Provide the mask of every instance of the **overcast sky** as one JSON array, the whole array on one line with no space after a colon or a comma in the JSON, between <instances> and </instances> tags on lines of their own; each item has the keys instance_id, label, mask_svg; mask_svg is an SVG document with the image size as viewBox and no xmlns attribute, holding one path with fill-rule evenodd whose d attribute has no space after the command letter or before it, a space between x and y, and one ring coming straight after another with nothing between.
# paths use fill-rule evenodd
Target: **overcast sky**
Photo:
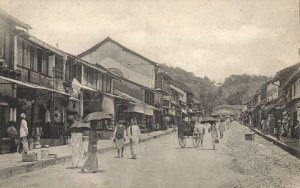
<instances>
[{"instance_id":1,"label":"overcast sky","mask_svg":"<svg viewBox=\"0 0 300 188\"><path fill-rule=\"evenodd\" d=\"M21 1L1 0L0 7L9 13L32 26L31 34L52 45L59 44L59 48L70 53L77 54L99 42L108 36L127 47L156 62L180 67L201 77L206 76L218 82L223 82L224 78L232 74L241 74L246 73L273 76L276 71L298 62L300 58L298 52L300 47L299 0L199 0L195 1L189 0L154 0L150 1L132 0L91 0L87 1L79 0L25 0Z\"/></svg>"}]
</instances>

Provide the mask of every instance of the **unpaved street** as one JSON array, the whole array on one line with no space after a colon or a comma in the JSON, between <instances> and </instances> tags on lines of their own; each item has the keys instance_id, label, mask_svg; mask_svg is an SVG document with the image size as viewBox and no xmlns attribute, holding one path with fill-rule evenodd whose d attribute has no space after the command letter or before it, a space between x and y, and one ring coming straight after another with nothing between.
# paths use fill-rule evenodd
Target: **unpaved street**
<instances>
[{"instance_id":1,"label":"unpaved street","mask_svg":"<svg viewBox=\"0 0 300 188\"><path fill-rule=\"evenodd\" d=\"M249 129L234 123L230 128L230 130L225 132L225 137L217 147L217 150L212 150L209 133L205 134L204 147L194 148L193 147L191 138L187 140L187 148L180 148L177 141L177 134L173 134L148 142L143 143L139 145L137 161L130 159L130 151L127 147L124 158L116 158L116 152L110 152L102 154L98 154L99 164L99 172L92 174L84 174L80 173L80 169L70 169L71 163L58 165L41 170L1 180L0 186L8 188L17 187L31 188L36 187L70 187L74 188L79 187L115 187L130 188L139 187L152 188L176 187L180 188L209 187L300 187L300 173L299 160L261 138L256 135L256 140L253 142L244 140L244 133Z\"/></svg>"}]
</instances>

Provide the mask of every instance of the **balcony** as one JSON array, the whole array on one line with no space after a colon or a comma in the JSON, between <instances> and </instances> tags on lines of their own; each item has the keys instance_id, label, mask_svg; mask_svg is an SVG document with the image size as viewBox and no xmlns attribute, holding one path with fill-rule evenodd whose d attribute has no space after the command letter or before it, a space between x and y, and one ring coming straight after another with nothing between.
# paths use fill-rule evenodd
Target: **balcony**
<instances>
[{"instance_id":1,"label":"balcony","mask_svg":"<svg viewBox=\"0 0 300 188\"><path fill-rule=\"evenodd\" d=\"M46 75L41 74L36 72L34 72L27 68L21 67L19 67L19 69L21 73L21 80L24 81L36 84L42 86L48 87L49 88L53 88L51 82L51 77Z\"/></svg>"}]
</instances>

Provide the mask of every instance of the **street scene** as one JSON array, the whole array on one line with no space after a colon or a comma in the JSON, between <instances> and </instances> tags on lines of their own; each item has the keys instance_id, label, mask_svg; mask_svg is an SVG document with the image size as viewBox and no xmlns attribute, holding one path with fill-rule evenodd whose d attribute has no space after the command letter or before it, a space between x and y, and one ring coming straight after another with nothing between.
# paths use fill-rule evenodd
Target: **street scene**
<instances>
[{"instance_id":1,"label":"street scene","mask_svg":"<svg viewBox=\"0 0 300 188\"><path fill-rule=\"evenodd\" d=\"M136 161L131 159L130 149L125 147L124 158L117 158L117 153L113 151L101 154L98 154L99 169L96 173L88 174L81 174L79 169L72 169L72 164L69 162L9 178L1 181L0 186L8 188L13 187L88 187L164 187L244 187L273 187L299 187L300 169L298 159L290 155L278 147L267 141L261 137L256 137L256 141L245 141L243 135L250 130L234 121L229 130L225 131L224 137L218 145L216 150L213 151L209 133L205 134L204 139L203 147L194 148L191 142L187 142L187 146L183 149L178 145L176 133L172 133L149 142L141 143L138 149L138 158ZM257 155L251 155L254 151Z\"/></svg>"},{"instance_id":2,"label":"street scene","mask_svg":"<svg viewBox=\"0 0 300 188\"><path fill-rule=\"evenodd\" d=\"M208 0L190 1L178 0L138 1L76 0L54 1L32 0L25 1L5 0L0 2L0 187L16 188L57 187L101 187L148 188L181 187L226 188L255 187L270 188L278 187L289 188L300 187L300 45L299 0L284 1L262 0L242 1Z\"/></svg>"}]
</instances>

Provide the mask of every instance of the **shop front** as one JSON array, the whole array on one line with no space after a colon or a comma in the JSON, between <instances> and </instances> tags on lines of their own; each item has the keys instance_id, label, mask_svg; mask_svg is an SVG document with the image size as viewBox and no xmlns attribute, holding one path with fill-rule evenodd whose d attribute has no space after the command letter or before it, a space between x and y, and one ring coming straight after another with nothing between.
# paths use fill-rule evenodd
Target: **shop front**
<instances>
[{"instance_id":1,"label":"shop front","mask_svg":"<svg viewBox=\"0 0 300 188\"><path fill-rule=\"evenodd\" d=\"M153 108L150 107L146 105L140 106L132 106L127 109L127 113L131 114L128 116L136 118L137 121L141 129L141 131L146 132L150 131L152 130L153 118L154 113Z\"/></svg>"}]
</instances>

